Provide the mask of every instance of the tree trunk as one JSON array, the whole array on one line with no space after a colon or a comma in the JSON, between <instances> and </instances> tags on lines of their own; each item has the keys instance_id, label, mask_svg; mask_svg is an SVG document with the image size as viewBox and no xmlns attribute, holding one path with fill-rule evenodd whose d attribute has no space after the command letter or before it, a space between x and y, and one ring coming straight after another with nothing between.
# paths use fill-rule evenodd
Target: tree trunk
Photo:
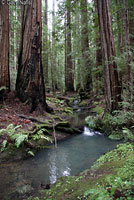
<instances>
[{"instance_id":1,"label":"tree trunk","mask_svg":"<svg viewBox=\"0 0 134 200\"><path fill-rule=\"evenodd\" d=\"M133 8L129 9L129 25L130 39L130 48L132 56L131 61L134 62L134 8L132 7L133 5L131 2L130 6ZM131 74L131 80L132 88L131 86L132 90L132 95L131 93L132 99L132 105L134 101L134 71L132 67Z\"/></svg>"},{"instance_id":2,"label":"tree trunk","mask_svg":"<svg viewBox=\"0 0 134 200\"><path fill-rule=\"evenodd\" d=\"M121 55L123 52L123 20L122 7L122 3L121 5L122 1L120 0L116 0L117 10L118 8L117 15L117 20L118 36L118 48L117 52L118 50L118 55ZM123 93L122 80L122 70L120 67L119 72L119 76L120 88L120 92Z\"/></svg>"},{"instance_id":3,"label":"tree trunk","mask_svg":"<svg viewBox=\"0 0 134 200\"><path fill-rule=\"evenodd\" d=\"M31 112L35 110L39 104L47 111L51 111L48 106L46 102L45 89L44 84L43 71L41 59L41 51L42 47L41 40L42 29L41 12L41 0L33 0L32 2L31 0L31 5L22 5L22 23L21 40L20 51L18 61L18 71L16 84L16 88L17 94L20 99L22 102L29 101L30 104L31 102Z\"/></svg>"},{"instance_id":4,"label":"tree trunk","mask_svg":"<svg viewBox=\"0 0 134 200\"><path fill-rule=\"evenodd\" d=\"M101 0L103 1L97 0L97 5L99 22L101 39L102 54L103 58L104 74L104 82L105 92L106 108L109 112L113 112L111 111L118 109L118 102L120 101L121 97L119 86L119 83L117 70L117 66L113 58L115 55L114 42L112 30L112 26L110 12L109 4L109 0Z\"/></svg>"},{"instance_id":5,"label":"tree trunk","mask_svg":"<svg viewBox=\"0 0 134 200\"><path fill-rule=\"evenodd\" d=\"M130 46L129 31L129 25L128 10L128 0L123 0L124 14L124 38L125 44L126 60L126 84L127 94L130 95L130 86L131 78L130 74L131 76L130 72L131 74L130 58Z\"/></svg>"},{"instance_id":6,"label":"tree trunk","mask_svg":"<svg viewBox=\"0 0 134 200\"><path fill-rule=\"evenodd\" d=\"M81 29L80 14L81 10L80 12L80 3L78 0L75 4L76 7L74 13L73 12L74 17L73 21L75 21L75 25L73 27L73 50L75 66L75 83L76 91L78 92L82 86L82 78L81 74L83 69L81 66L81 41L80 43L81 39Z\"/></svg>"},{"instance_id":7,"label":"tree trunk","mask_svg":"<svg viewBox=\"0 0 134 200\"><path fill-rule=\"evenodd\" d=\"M53 0L52 5L53 3L52 10L53 8L52 13L52 52L51 50L52 57L51 61L52 65L51 64L52 70L50 71L52 71L51 75L52 81L53 85L52 83L52 90L54 94L55 92L55 90L58 89L57 84L57 75L56 60L56 54L55 43L56 45L55 36L55 0Z\"/></svg>"},{"instance_id":8,"label":"tree trunk","mask_svg":"<svg viewBox=\"0 0 134 200\"><path fill-rule=\"evenodd\" d=\"M44 42L45 46L44 51L44 68L45 82L47 85L48 81L48 0L45 0L45 32L46 30L45 35Z\"/></svg>"},{"instance_id":9,"label":"tree trunk","mask_svg":"<svg viewBox=\"0 0 134 200\"><path fill-rule=\"evenodd\" d=\"M10 86L11 90L14 90L15 88L15 84L14 84L16 67L15 58L15 36L14 31L15 33L15 28L14 24L15 20L14 21L15 17L16 12L15 14L14 12L14 6L11 5L10 8L9 15L10 13L9 17L10 25L9 24L10 28L10 32L9 34L10 38L9 36L10 40L10 44L9 47L10 45L9 52L9 58L10 74Z\"/></svg>"},{"instance_id":10,"label":"tree trunk","mask_svg":"<svg viewBox=\"0 0 134 200\"><path fill-rule=\"evenodd\" d=\"M4 86L8 89L6 90L10 90L10 84L9 67L9 8L8 4L4 4L0 3L0 87Z\"/></svg>"},{"instance_id":11,"label":"tree trunk","mask_svg":"<svg viewBox=\"0 0 134 200\"><path fill-rule=\"evenodd\" d=\"M82 56L81 65L83 69L81 70L83 71L82 75L83 89L86 91L90 92L92 88L92 84L91 67L90 61L89 48L88 31L88 27L87 10L87 0L82 0L80 1L81 7L81 44Z\"/></svg>"},{"instance_id":12,"label":"tree trunk","mask_svg":"<svg viewBox=\"0 0 134 200\"><path fill-rule=\"evenodd\" d=\"M98 20L98 16L96 16L97 12L97 7L96 0L94 0L95 6L95 12L96 10L95 14L96 13L94 17L95 32L96 34L96 68L95 81L93 83L95 82L95 91L98 96L100 93L101 90L102 92L102 85L99 84L102 82L102 73L101 69L102 63L102 59L101 44L101 39L98 28L99 25Z\"/></svg>"},{"instance_id":13,"label":"tree trunk","mask_svg":"<svg viewBox=\"0 0 134 200\"><path fill-rule=\"evenodd\" d=\"M66 41L66 71L65 69L66 73L65 77L66 81L65 80L66 87L66 91L74 91L74 74L73 70L74 71L73 67L72 54L71 56L72 52L71 36L71 0L67 0L67 23L66 34L67 32Z\"/></svg>"}]
</instances>

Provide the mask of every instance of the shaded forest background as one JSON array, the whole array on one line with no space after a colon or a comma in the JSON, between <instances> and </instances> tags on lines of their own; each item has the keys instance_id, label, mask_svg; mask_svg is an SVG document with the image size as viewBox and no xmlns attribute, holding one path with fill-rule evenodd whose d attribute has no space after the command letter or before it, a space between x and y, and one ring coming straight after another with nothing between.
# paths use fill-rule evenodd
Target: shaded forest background
<instances>
[{"instance_id":1,"label":"shaded forest background","mask_svg":"<svg viewBox=\"0 0 134 200\"><path fill-rule=\"evenodd\" d=\"M31 113L40 104L49 112L53 111L47 106L45 91L54 93L58 91L65 94L69 92L78 92L82 97L89 98L95 95L98 99L105 98L105 108L110 112L122 108L133 109L134 93L134 29L134 4L133 0L96 0L88 2L87 0L61 0L57 1L58 9L55 9L55 0L53 0L52 12L48 10L49 1L33 0L24 2L15 1L11 4L6 1L0 3L0 90L1 100L11 91L16 90L16 94L22 102L27 102L31 104ZM51 24L49 20L51 14Z\"/></svg>"}]
</instances>

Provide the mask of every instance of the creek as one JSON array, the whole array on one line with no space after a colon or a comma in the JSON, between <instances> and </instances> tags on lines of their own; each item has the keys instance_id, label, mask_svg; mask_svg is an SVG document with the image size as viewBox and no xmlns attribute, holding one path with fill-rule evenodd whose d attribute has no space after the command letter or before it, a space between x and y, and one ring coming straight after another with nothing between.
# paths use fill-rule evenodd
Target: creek
<instances>
[{"instance_id":1,"label":"creek","mask_svg":"<svg viewBox=\"0 0 134 200\"><path fill-rule=\"evenodd\" d=\"M0 165L0 199L3 200L13 200L11 199L17 200L26 198L28 193L33 193L37 190L42 186L44 186L49 183L52 184L58 179L56 178L63 176L76 175L91 166L95 160L105 153L112 149L116 147L119 142L110 140L106 137L97 132L93 132L86 127L84 127L82 134L75 135L58 142L58 146L56 149L54 145L50 145L49 149L42 150L37 153L35 157L29 158L17 162L8 162ZM78 123L78 119L76 117L73 123Z\"/></svg>"},{"instance_id":2,"label":"creek","mask_svg":"<svg viewBox=\"0 0 134 200\"><path fill-rule=\"evenodd\" d=\"M49 183L53 184L57 179L59 177L64 176L75 175L90 167L96 159L100 157L101 155L114 148L120 142L110 140L107 138L91 131L85 127L84 131L81 135L74 136L63 141L58 142L58 147L59 148L55 149L54 145L50 146L50 149L44 150L40 150L34 158L27 159L17 162L13 162L4 164L0 166L0 199L2 200L6 197L10 199L20 199L25 199L20 196L26 192L26 193L30 192L32 188L37 188L42 185Z\"/></svg>"}]
</instances>

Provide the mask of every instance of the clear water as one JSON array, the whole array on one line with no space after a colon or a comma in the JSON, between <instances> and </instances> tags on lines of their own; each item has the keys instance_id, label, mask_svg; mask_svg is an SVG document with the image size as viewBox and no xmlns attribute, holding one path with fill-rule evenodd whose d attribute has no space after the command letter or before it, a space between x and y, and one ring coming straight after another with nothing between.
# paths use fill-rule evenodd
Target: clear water
<instances>
[{"instance_id":1,"label":"clear water","mask_svg":"<svg viewBox=\"0 0 134 200\"><path fill-rule=\"evenodd\" d=\"M102 135L95 134L91 135L84 133L67 139L63 141L58 142L58 147L56 150L53 144L49 149L40 151L34 158L32 158L18 162L7 163L0 166L0 199L3 200L5 196L10 196L9 200L10 199L16 199L11 195L16 194L21 194L21 190L25 191L25 185L30 185L34 188L38 188L42 183L44 185L48 183L54 183L58 177L71 175L75 175L90 167L97 158L101 155L112 149L116 147L119 142L110 140ZM19 199L19 197L16 198Z\"/></svg>"}]
</instances>

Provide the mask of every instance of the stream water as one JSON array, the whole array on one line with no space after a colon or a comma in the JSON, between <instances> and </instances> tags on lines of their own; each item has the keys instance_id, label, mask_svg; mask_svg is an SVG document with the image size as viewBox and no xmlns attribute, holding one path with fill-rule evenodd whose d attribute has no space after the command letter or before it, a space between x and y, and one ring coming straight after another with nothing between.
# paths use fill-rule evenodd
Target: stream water
<instances>
[{"instance_id":1,"label":"stream water","mask_svg":"<svg viewBox=\"0 0 134 200\"><path fill-rule=\"evenodd\" d=\"M49 183L53 184L57 179L58 177L71 175L75 175L90 167L97 158L101 155L114 148L120 142L110 140L96 132L96 133L91 131L85 126L83 133L79 135L74 136L63 141L58 142L58 147L56 150L53 144L52 146L51 144L50 149L40 151L35 157L17 162L13 162L0 165L0 200L14 199L15 200L22 199L26 199L20 195L24 194L23 193L31 191L32 188L37 188L42 185Z\"/></svg>"}]
</instances>

